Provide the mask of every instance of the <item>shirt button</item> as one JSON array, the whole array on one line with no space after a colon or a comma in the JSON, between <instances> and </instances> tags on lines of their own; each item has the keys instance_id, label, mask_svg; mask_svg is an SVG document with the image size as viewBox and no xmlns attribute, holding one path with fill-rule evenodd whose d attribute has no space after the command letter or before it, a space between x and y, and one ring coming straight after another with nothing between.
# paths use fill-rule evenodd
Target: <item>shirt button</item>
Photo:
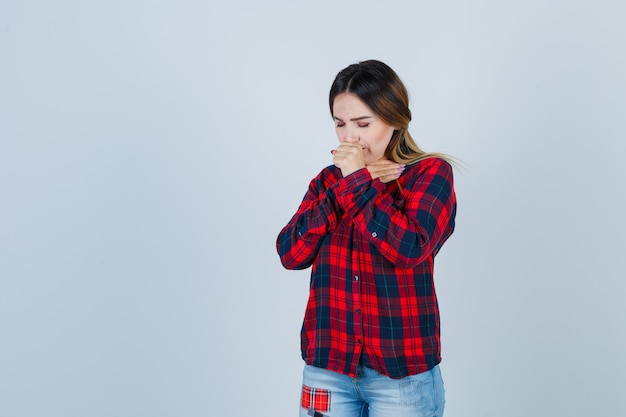
<instances>
[{"instance_id":1,"label":"shirt button","mask_svg":"<svg viewBox=\"0 0 626 417\"><path fill-rule=\"evenodd\" d=\"M354 278L357 282L359 280L359 276L355 276Z\"/></svg>"},{"instance_id":2,"label":"shirt button","mask_svg":"<svg viewBox=\"0 0 626 417\"><path fill-rule=\"evenodd\" d=\"M361 311L361 309L356 309L355 312L357 314L359 314Z\"/></svg>"},{"instance_id":3,"label":"shirt button","mask_svg":"<svg viewBox=\"0 0 626 417\"><path fill-rule=\"evenodd\" d=\"M371 236L375 238L377 237L377 233L376 232L372 232Z\"/></svg>"},{"instance_id":4,"label":"shirt button","mask_svg":"<svg viewBox=\"0 0 626 417\"><path fill-rule=\"evenodd\" d=\"M300 237L302 237L302 232L297 232L297 236Z\"/></svg>"}]
</instances>

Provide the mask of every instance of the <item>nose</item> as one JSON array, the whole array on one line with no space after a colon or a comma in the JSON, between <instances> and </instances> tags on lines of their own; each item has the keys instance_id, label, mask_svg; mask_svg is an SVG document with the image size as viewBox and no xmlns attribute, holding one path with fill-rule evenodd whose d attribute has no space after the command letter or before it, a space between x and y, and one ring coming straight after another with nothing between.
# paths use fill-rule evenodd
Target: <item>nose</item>
<instances>
[{"instance_id":1,"label":"nose","mask_svg":"<svg viewBox=\"0 0 626 417\"><path fill-rule=\"evenodd\" d=\"M354 143L359 141L359 135L356 129L352 128L348 128L346 125L346 127L341 138L340 137L341 142Z\"/></svg>"}]
</instances>

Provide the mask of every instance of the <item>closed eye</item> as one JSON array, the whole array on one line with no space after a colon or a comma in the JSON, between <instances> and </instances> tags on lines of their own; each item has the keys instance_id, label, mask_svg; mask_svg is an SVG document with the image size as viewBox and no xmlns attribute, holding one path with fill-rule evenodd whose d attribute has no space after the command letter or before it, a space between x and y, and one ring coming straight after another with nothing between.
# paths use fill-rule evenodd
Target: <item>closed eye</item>
<instances>
[{"instance_id":1,"label":"closed eye","mask_svg":"<svg viewBox=\"0 0 626 417\"><path fill-rule=\"evenodd\" d=\"M372 116L365 115L360 117L352 118L351 117L350 122L356 122L358 127L360 128L364 128L369 127ZM333 120L334 119L336 123L336 127L344 127L346 122L340 118L336 116L333 116Z\"/></svg>"}]
</instances>

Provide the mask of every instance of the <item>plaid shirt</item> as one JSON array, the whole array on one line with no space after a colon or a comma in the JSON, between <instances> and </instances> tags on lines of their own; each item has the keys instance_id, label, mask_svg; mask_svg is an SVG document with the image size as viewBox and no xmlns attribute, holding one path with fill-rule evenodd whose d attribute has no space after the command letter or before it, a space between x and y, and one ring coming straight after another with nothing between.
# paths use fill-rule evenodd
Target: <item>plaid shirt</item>
<instances>
[{"instance_id":1,"label":"plaid shirt","mask_svg":"<svg viewBox=\"0 0 626 417\"><path fill-rule=\"evenodd\" d=\"M314 179L297 211L278 236L277 249L284 267L291 269L304 269L312 265L310 292L301 333L302 356L307 364L355 377L361 355L366 365L391 378L400 378L429 370L441 362L440 347L439 313L433 278L434 257L453 231L456 208L452 167L441 158L429 158L407 167L398 180L386 184L377 179L373 181L368 170L364 168L344 178L336 166L327 167Z\"/></svg>"}]
</instances>

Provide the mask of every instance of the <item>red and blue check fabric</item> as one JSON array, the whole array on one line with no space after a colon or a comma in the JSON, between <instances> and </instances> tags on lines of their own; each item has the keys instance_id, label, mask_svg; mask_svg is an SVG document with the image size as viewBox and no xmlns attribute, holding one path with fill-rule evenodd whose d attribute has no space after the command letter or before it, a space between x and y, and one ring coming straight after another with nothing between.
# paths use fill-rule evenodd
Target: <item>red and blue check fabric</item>
<instances>
[{"instance_id":1,"label":"red and blue check fabric","mask_svg":"<svg viewBox=\"0 0 626 417\"><path fill-rule=\"evenodd\" d=\"M326 413L330 412L330 398L331 394L329 390L312 388L305 385L303 385L302 390L301 406L305 409L314 411L320 413Z\"/></svg>"},{"instance_id":2,"label":"red and blue check fabric","mask_svg":"<svg viewBox=\"0 0 626 417\"><path fill-rule=\"evenodd\" d=\"M441 158L428 158L407 167L398 180L386 184L377 179L373 180L365 167L344 178L338 168L331 166L324 169L312 181L296 213L277 237L277 248L282 264L289 269L304 269L312 266L309 298L301 332L302 356L307 364L356 377L360 358L363 354L368 366L394 379L427 371L440 363L440 318L433 279L434 257L454 230L456 209L452 166Z\"/></svg>"}]
</instances>

